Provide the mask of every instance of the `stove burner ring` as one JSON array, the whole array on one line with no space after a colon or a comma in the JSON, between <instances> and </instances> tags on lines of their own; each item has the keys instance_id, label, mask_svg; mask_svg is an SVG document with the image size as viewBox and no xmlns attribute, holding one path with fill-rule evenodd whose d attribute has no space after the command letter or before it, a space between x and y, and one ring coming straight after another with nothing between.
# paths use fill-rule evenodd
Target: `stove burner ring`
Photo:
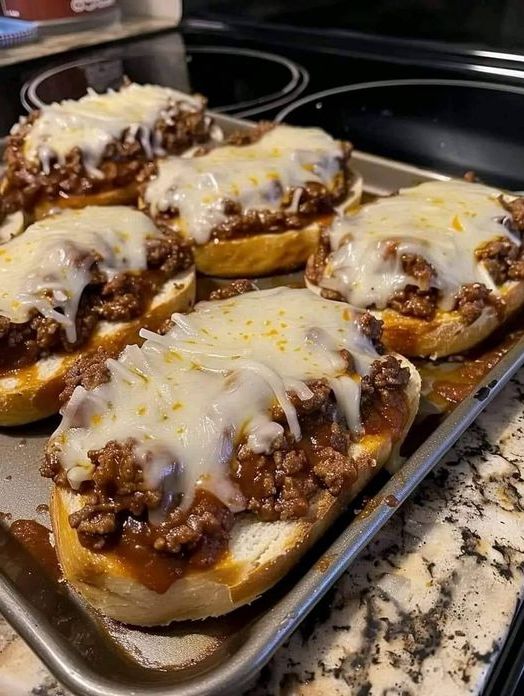
<instances>
[{"instance_id":1,"label":"stove burner ring","mask_svg":"<svg viewBox=\"0 0 524 696\"><path fill-rule=\"evenodd\" d=\"M188 48L185 54L185 61L189 64L193 55L211 54L216 55L242 56L261 61L267 61L280 65L289 72L289 79L281 89L257 98L242 101L211 108L218 113L228 113L240 117L246 117L283 106L295 100L305 89L309 82L309 74L306 69L282 56L252 49L206 45ZM88 60L81 59L50 68L24 83L20 92L20 98L23 106L28 112L43 107L50 102L44 102L38 95L38 90L45 81L70 69L78 67L85 67L99 63L109 63L114 60L138 60L140 56L131 56L121 55L107 58L95 58ZM172 59L172 55L164 50L157 53L157 57L163 53ZM151 53L141 56L145 57L156 55Z\"/></svg>"},{"instance_id":2,"label":"stove burner ring","mask_svg":"<svg viewBox=\"0 0 524 696\"><path fill-rule=\"evenodd\" d=\"M282 110L276 115L274 120L280 123L296 110L313 102L318 102L314 108L321 109L323 99L341 94L355 92L364 92L368 90L388 88L418 86L436 86L461 87L519 94L524 96L524 88L516 86L486 82L476 82L468 80L442 79L399 79L364 82L339 86L309 94L295 101L286 104Z\"/></svg>"},{"instance_id":3,"label":"stove burner ring","mask_svg":"<svg viewBox=\"0 0 524 696\"><path fill-rule=\"evenodd\" d=\"M188 57L192 54L202 54L209 53L244 56L280 64L289 71L290 77L289 81L282 89L264 96L220 107L213 109L219 113L233 113L238 117L246 117L253 114L279 107L292 101L304 91L309 82L309 73L305 68L280 55L251 49L215 46L207 46L193 47L187 50Z\"/></svg>"}]
</instances>

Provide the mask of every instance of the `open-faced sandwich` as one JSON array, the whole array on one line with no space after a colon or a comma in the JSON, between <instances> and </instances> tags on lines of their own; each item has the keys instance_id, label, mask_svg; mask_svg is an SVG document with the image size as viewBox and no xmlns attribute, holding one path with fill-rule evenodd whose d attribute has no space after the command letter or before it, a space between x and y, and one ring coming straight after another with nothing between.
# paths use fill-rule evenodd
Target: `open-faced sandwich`
<instances>
[{"instance_id":1,"label":"open-faced sandwich","mask_svg":"<svg viewBox=\"0 0 524 696\"><path fill-rule=\"evenodd\" d=\"M18 210L28 211L37 218L57 207L83 207L87 205L129 204L137 201L137 177L146 163L157 157L169 154L180 154L190 148L222 136L220 131L205 112L206 101L202 98L191 96L166 87L129 83L117 90L101 94L91 92L79 100L68 100L48 105L24 118L14 126L8 139L4 157L5 171L0 181L2 218Z\"/></svg>"},{"instance_id":2,"label":"open-faced sandwich","mask_svg":"<svg viewBox=\"0 0 524 696\"><path fill-rule=\"evenodd\" d=\"M121 206L93 207L77 210L65 210L31 225L25 232L0 246L0 425L13 425L30 422L57 412L67 370L79 356L84 356L84 368L88 371L89 355L100 348L107 354L118 353L127 343L137 340L140 327L158 328L173 312L187 310L194 302L195 278L191 249L173 233L160 231L148 217L135 209Z\"/></svg>"},{"instance_id":3,"label":"open-faced sandwich","mask_svg":"<svg viewBox=\"0 0 524 696\"><path fill-rule=\"evenodd\" d=\"M143 331L144 345L127 347L117 359L101 360L96 368L75 370L76 389L62 411L63 421L50 440L42 473L55 481L51 512L57 552L66 578L92 605L113 618L133 624L152 625L223 614L254 599L281 578L366 483L397 452L417 410L420 382L417 372L405 358L377 353L380 323L370 315L357 312L344 303L328 301L305 289L278 288L227 297L230 289L217 291L222 298L197 304L193 313L172 316L172 325L163 336ZM249 289L238 281L231 292Z\"/></svg>"},{"instance_id":4,"label":"open-faced sandwich","mask_svg":"<svg viewBox=\"0 0 524 696\"><path fill-rule=\"evenodd\" d=\"M325 231L316 253L307 261L306 278L308 286L327 297L344 300L357 307L369 310L384 322L383 341L386 347L406 355L438 357L461 352L475 345L488 335L518 308L524 305L524 250L522 239L524 228L524 200L484 185L452 180L426 183L400 191L397 195L379 199L337 218Z\"/></svg>"},{"instance_id":5,"label":"open-faced sandwich","mask_svg":"<svg viewBox=\"0 0 524 696\"><path fill-rule=\"evenodd\" d=\"M295 269L303 265L318 243L320 223L331 218L337 206L346 207L359 202L361 191L361 179L349 169L351 144L337 141L320 129L262 124L253 130L235 136L225 145L195 153L194 157L169 157L157 162L141 194L141 205L155 220L159 220L195 243L195 258L197 269L205 274L227 277L250 277Z\"/></svg>"}]
</instances>

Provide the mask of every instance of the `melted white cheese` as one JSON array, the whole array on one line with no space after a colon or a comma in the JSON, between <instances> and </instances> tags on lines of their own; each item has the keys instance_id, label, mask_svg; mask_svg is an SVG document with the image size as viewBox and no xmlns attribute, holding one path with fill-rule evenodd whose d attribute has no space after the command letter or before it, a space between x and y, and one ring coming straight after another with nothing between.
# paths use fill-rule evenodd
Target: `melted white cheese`
<instances>
[{"instance_id":1,"label":"melted white cheese","mask_svg":"<svg viewBox=\"0 0 524 696\"><path fill-rule=\"evenodd\" d=\"M22 323L28 320L35 309L43 315L56 320L64 326L68 339L73 342L76 337L75 317L80 298L91 277L92 254L96 253L101 259L98 266L110 278L121 271L145 269L147 265L145 239L159 234L154 224L146 215L129 207L115 206L111 207L90 207L80 210L67 210L33 224L23 233L0 246L0 315L8 317L12 323Z\"/></svg>"},{"instance_id":2,"label":"melted white cheese","mask_svg":"<svg viewBox=\"0 0 524 696\"><path fill-rule=\"evenodd\" d=\"M225 146L217 148L202 156L193 158L169 157L158 163L158 174L147 186L144 197L153 214L177 209L177 224L181 232L201 244L208 241L213 228L227 219L223 209L224 198L240 203L243 210L280 210L285 193L293 188L297 189L289 210L297 211L300 193L299 188L308 182L319 182L332 189L336 175L341 172L342 144L318 128L301 128L279 125L265 134L254 144L242 146Z\"/></svg>"},{"instance_id":3,"label":"melted white cheese","mask_svg":"<svg viewBox=\"0 0 524 696\"><path fill-rule=\"evenodd\" d=\"M353 214L338 217L331 226L330 239L333 252L330 256L320 286L340 292L349 302L358 307L374 306L382 310L395 291L403 289L407 284L416 285L424 289L419 281L403 271L400 258L402 254L418 254L430 263L436 271L436 278L432 279L431 286L440 289L440 307L446 311L452 308L454 295L462 284L483 283L495 293L499 292L482 263L476 260L474 251L485 243L498 237L504 237L520 245L520 240L503 224L503 220L510 217L498 198L502 195L501 191L481 185L458 181L426 182L415 187L401 190L398 195L387 197L363 206ZM397 253L387 253L390 240L398 244Z\"/></svg>"},{"instance_id":4,"label":"melted white cheese","mask_svg":"<svg viewBox=\"0 0 524 696\"><path fill-rule=\"evenodd\" d=\"M203 107L202 100L166 87L133 83L122 87L119 91L112 91L102 94L91 92L78 100L68 100L44 106L25 139L24 154L27 160L40 163L44 172L49 173L51 160L56 157L60 165L64 163L65 156L75 148L80 148L87 171L93 175L97 175L97 167L108 144L120 138L125 131L129 128L129 137L138 139L148 156L165 154L160 145L160 140L155 131L155 124L169 106L176 103L179 110L195 111Z\"/></svg>"},{"instance_id":5,"label":"melted white cheese","mask_svg":"<svg viewBox=\"0 0 524 696\"><path fill-rule=\"evenodd\" d=\"M212 492L235 511L241 509L242 501L227 472L236 446L244 437L254 452L267 452L284 428L271 419L271 408L277 401L284 411L290 431L296 439L300 439L300 428L295 409L285 392L293 391L303 400L312 395L304 381L320 378L330 380L340 409L353 431L359 431L360 378L347 376L340 350L347 349L354 357L357 373L366 374L378 354L356 324L358 314L344 303L327 301L304 289L279 288L255 292L226 300L200 303L190 315L174 315L175 327L163 337L143 330L144 345L127 347L118 360L108 361L111 380L89 392L78 386L63 413L63 421L54 436L53 445L73 487L90 478L93 468L87 454L89 450L101 448L110 440L134 439L148 486L162 485L167 501L183 495L183 505L190 505L196 487L200 486Z\"/></svg>"}]
</instances>

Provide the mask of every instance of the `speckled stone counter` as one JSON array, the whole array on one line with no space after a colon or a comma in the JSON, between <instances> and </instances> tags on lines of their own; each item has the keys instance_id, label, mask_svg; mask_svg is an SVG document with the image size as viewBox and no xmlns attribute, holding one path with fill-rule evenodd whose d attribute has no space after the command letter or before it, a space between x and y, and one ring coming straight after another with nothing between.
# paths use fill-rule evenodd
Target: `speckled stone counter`
<instances>
[{"instance_id":1,"label":"speckled stone counter","mask_svg":"<svg viewBox=\"0 0 524 696\"><path fill-rule=\"evenodd\" d=\"M524 587L524 375L522 370L457 444L443 462L393 518L366 551L267 666L249 692L249 696L272 694L311 696L321 695L402 696L433 694L450 696L479 693L504 641ZM61 696L66 693L5 623L0 625L0 695L5 696Z\"/></svg>"}]
</instances>

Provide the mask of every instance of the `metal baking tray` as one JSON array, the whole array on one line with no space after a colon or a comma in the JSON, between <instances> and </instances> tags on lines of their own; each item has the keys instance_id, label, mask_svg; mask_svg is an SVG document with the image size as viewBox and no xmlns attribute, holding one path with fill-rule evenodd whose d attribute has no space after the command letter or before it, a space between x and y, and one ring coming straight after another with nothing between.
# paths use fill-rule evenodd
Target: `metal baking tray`
<instances>
[{"instance_id":1,"label":"metal baking tray","mask_svg":"<svg viewBox=\"0 0 524 696\"><path fill-rule=\"evenodd\" d=\"M204 696L241 692L376 534L459 437L524 362L524 337L512 348L477 386L475 392L463 400L427 438L416 424L414 437L424 441L395 475L380 474L365 493L373 496L365 506L361 498L347 511L286 578L251 605L219 619L179 623L163 628L141 629L120 625L95 613L59 578L51 549L45 555L28 538L21 544L19 533L24 524L15 520L32 520L49 528L47 505L50 489L49 482L39 476L38 470L45 441L58 422L56 417L31 426L0 430L0 611L54 674L71 692L85 696ZM353 165L363 174L367 194L384 194L421 181L448 178L436 173L359 152L354 154ZM286 283L300 283L301 274L260 279L260 287ZM249 127L248 123L220 117L221 125ZM204 279L201 285L202 295L220 280ZM45 538L48 532L39 528Z\"/></svg>"}]
</instances>

